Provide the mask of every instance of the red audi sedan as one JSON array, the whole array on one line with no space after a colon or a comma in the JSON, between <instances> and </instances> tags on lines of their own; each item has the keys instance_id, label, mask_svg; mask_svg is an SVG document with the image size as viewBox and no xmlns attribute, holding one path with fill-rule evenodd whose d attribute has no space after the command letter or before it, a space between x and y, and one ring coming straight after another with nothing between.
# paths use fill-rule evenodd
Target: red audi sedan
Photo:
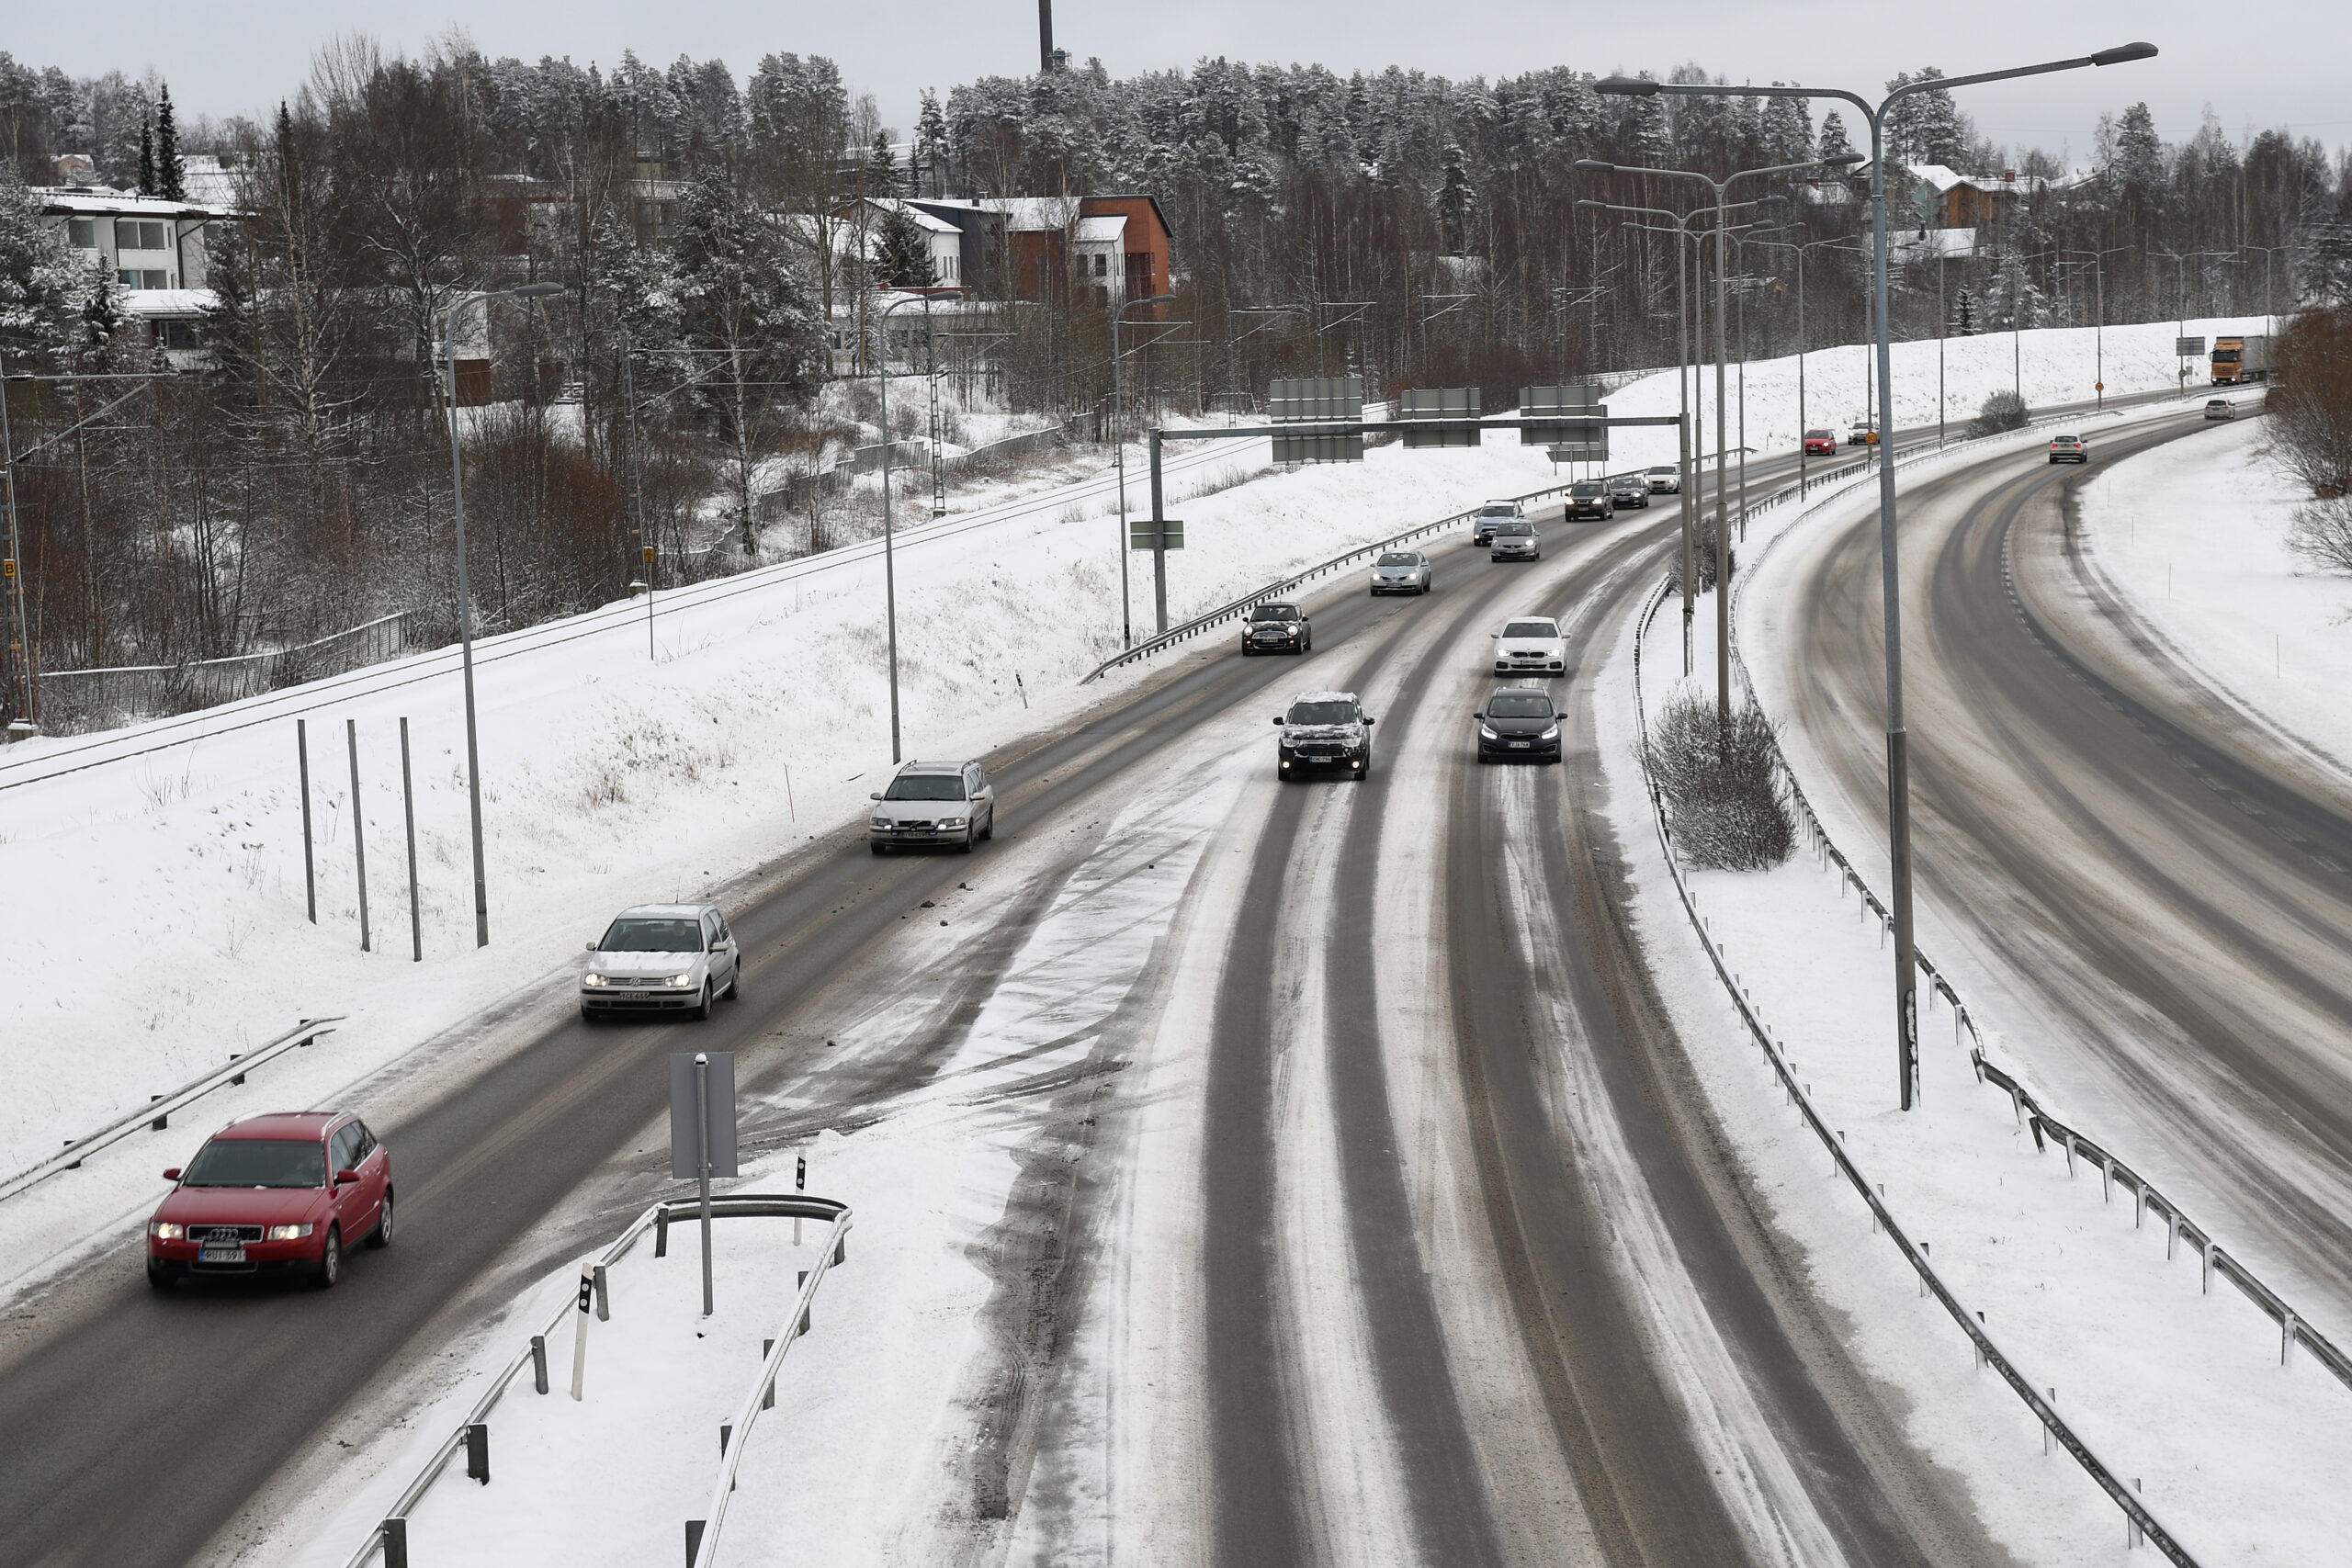
<instances>
[{"instance_id":1,"label":"red audi sedan","mask_svg":"<svg viewBox=\"0 0 2352 1568\"><path fill-rule=\"evenodd\" d=\"M389 1245L394 1227L394 1194L388 1150L357 1117L346 1111L261 1114L232 1122L211 1136L186 1168L167 1169L164 1176L177 1184L148 1223L146 1274L152 1286L168 1291L180 1278L292 1272L323 1290L338 1282L347 1245L361 1239L378 1248Z\"/></svg>"}]
</instances>

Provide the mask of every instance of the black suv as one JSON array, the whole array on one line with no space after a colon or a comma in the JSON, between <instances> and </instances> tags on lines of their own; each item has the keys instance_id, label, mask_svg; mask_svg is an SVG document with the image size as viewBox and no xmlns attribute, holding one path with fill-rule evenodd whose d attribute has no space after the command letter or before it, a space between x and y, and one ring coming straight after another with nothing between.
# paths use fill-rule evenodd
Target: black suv
<instances>
[{"instance_id":1,"label":"black suv","mask_svg":"<svg viewBox=\"0 0 2352 1568\"><path fill-rule=\"evenodd\" d=\"M1241 652L1246 656L1261 652L1303 654L1311 649L1312 638L1310 618L1297 604L1287 602L1266 602L1253 606L1241 634Z\"/></svg>"},{"instance_id":2,"label":"black suv","mask_svg":"<svg viewBox=\"0 0 2352 1568\"><path fill-rule=\"evenodd\" d=\"M1478 720L1477 759L1481 763L1498 760L1522 760L1558 762L1563 756L1559 716L1545 690L1531 687L1498 687L1483 709L1473 716Z\"/></svg>"},{"instance_id":3,"label":"black suv","mask_svg":"<svg viewBox=\"0 0 2352 1568\"><path fill-rule=\"evenodd\" d=\"M1590 518L1608 519L1614 516L1614 504L1606 484L1600 481L1582 481L1570 486L1565 504L1565 514L1567 519Z\"/></svg>"},{"instance_id":4,"label":"black suv","mask_svg":"<svg viewBox=\"0 0 2352 1568\"><path fill-rule=\"evenodd\" d=\"M1371 716L1363 713L1357 694L1342 691L1306 692L1295 695L1286 716L1276 716L1272 722L1283 729L1278 742L1278 774L1284 782L1318 768L1342 773L1360 781L1369 775L1372 767Z\"/></svg>"}]
</instances>

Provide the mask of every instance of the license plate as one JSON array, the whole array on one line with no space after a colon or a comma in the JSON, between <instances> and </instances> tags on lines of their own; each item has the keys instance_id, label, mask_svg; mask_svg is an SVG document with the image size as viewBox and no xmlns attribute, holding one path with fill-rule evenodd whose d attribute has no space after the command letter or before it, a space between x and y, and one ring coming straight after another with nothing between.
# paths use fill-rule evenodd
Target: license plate
<instances>
[{"instance_id":1,"label":"license plate","mask_svg":"<svg viewBox=\"0 0 2352 1568\"><path fill-rule=\"evenodd\" d=\"M206 1263L242 1263L247 1259L243 1247L200 1247L199 1261Z\"/></svg>"},{"instance_id":2,"label":"license plate","mask_svg":"<svg viewBox=\"0 0 2352 1568\"><path fill-rule=\"evenodd\" d=\"M651 993L640 990L616 992L617 999L646 999Z\"/></svg>"},{"instance_id":3,"label":"license plate","mask_svg":"<svg viewBox=\"0 0 2352 1568\"><path fill-rule=\"evenodd\" d=\"M1511 749L1529 749L1532 743L1527 741L1512 741L1509 743Z\"/></svg>"}]
</instances>

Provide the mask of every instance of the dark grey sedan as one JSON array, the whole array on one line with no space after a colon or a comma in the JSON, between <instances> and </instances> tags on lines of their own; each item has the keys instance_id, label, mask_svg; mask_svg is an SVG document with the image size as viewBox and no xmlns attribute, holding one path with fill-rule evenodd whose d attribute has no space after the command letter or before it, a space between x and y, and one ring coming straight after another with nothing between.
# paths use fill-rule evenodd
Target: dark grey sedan
<instances>
[{"instance_id":1,"label":"dark grey sedan","mask_svg":"<svg viewBox=\"0 0 2352 1568\"><path fill-rule=\"evenodd\" d=\"M1473 716L1478 722L1476 756L1480 762L1520 760L1558 763L1562 757L1559 716L1547 692L1536 687L1500 687L1491 694L1485 707Z\"/></svg>"}]
</instances>

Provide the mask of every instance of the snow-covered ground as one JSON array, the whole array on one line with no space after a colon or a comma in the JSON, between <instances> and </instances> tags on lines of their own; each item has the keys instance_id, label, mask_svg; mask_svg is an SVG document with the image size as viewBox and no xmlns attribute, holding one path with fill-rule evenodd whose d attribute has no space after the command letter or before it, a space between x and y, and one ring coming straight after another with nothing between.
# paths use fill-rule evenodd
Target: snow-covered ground
<instances>
[{"instance_id":1,"label":"snow-covered ground","mask_svg":"<svg viewBox=\"0 0 2352 1568\"><path fill-rule=\"evenodd\" d=\"M2173 652L2241 709L2328 759L2341 777L2352 777L2352 579L2317 570L2286 547L2293 512L2309 495L2263 454L2268 422L2243 416L2233 423L2102 468L2081 491L2081 533L2088 559ZM2241 400L2258 407L2258 393Z\"/></svg>"},{"instance_id":2,"label":"snow-covered ground","mask_svg":"<svg viewBox=\"0 0 2352 1568\"><path fill-rule=\"evenodd\" d=\"M1792 862L1769 874L1694 873L1690 878L1710 932L1855 1161L1883 1189L1888 1206L2010 1358L2115 1471L2138 1483L2154 1513L2203 1562L2318 1562L2352 1530L2352 1507L2333 1480L2352 1459L2352 1393L2304 1356L2282 1370L2278 1326L2218 1276L2208 1297L2192 1250L2168 1261L2161 1223L2137 1226L2128 1194L2105 1201L2096 1168L2037 1148L1999 1090L1978 1084L1945 1012L1928 1019L1921 1110L1894 1109L1888 961L1880 930L1831 871L1802 846ZM1640 929L1709 1090L1780 1221L1810 1254L1815 1288L1851 1315L1853 1347L1868 1366L1910 1399L1909 1431L1925 1450L1965 1477L1989 1527L2026 1561L2124 1561L2121 1516L2064 1454L2043 1456L2038 1423L1931 1301L1789 1106L1693 937L1650 825L1633 750L1631 697L1620 689L1631 649L1619 649L1607 671L1615 735L1602 734L1614 816L1635 877ZM1646 699L1654 709L1679 683L1679 630L1672 614L1660 616L1648 640ZM1751 546L1873 503L1860 493L1805 513L1770 513L1751 529ZM1698 616L1697 669L1712 670L1713 616Z\"/></svg>"}]
</instances>

